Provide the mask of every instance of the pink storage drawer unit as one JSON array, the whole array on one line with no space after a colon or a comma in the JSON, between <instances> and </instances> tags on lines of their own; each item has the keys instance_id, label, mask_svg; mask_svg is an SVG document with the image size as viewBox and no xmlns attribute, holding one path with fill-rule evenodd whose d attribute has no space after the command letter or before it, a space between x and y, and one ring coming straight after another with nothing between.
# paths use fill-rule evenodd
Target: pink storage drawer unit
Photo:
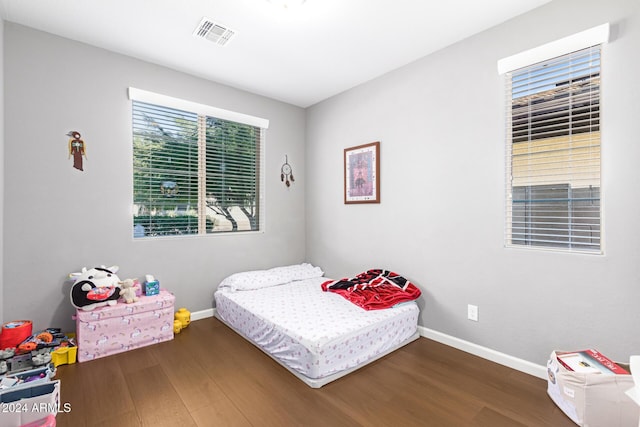
<instances>
[{"instance_id":1,"label":"pink storage drawer unit","mask_svg":"<svg viewBox=\"0 0 640 427\"><path fill-rule=\"evenodd\" d=\"M173 339L174 303L175 299L174 295L162 289L158 295L140 297L139 301L129 304L119 302L114 306L105 306L90 311L76 310L76 329L78 349L77 359L82 362Z\"/></svg>"}]
</instances>

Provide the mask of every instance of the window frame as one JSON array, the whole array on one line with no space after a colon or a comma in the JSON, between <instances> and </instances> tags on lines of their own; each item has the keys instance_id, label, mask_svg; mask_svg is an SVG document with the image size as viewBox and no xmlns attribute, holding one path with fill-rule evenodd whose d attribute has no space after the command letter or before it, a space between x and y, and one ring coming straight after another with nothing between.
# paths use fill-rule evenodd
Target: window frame
<instances>
[{"instance_id":1,"label":"window frame","mask_svg":"<svg viewBox=\"0 0 640 427\"><path fill-rule=\"evenodd\" d=\"M601 59L603 44L607 42L609 37L609 23L590 29L515 55L498 61L498 70L500 74L505 74L505 128L505 237L505 247L527 250L542 250L575 253L604 254L604 222L603 205L601 195L602 190L600 177L596 190L598 199L597 214L598 219L597 228L597 249L588 244L584 247L576 247L572 245L574 237L580 238L580 231L574 231L574 221L577 217L573 215L572 192L571 183L568 184L567 199L567 228L569 237L565 242L551 241L542 243L539 239L533 244L514 243L514 236L516 228L513 213L516 209L513 196L515 191L547 191L551 189L529 183L525 187L513 185L512 166L514 156L513 152L515 139L512 118L512 103L514 89L511 85L511 73L523 69L551 62L561 57L566 57L589 48L597 47ZM600 132L600 107L602 99L598 84L598 121L597 138L599 151L597 162L598 178L602 172L602 163L600 153L602 138ZM553 191L561 191L562 182L558 182ZM572 160L570 168L576 168L576 161ZM574 108L571 104L568 115L572 114ZM534 119L530 116L527 122L531 125ZM545 222L543 220L533 225L539 226ZM573 124L569 124L569 129L573 130ZM551 232L558 238L557 232ZM531 137L528 142L535 141ZM571 132L569 139L574 136ZM587 132L591 135L592 129Z\"/></svg>"},{"instance_id":2,"label":"window frame","mask_svg":"<svg viewBox=\"0 0 640 427\"><path fill-rule=\"evenodd\" d=\"M197 128L197 143L198 169L187 169L198 175L196 192L198 197L196 214L197 222L197 231L189 233L164 233L156 235L140 235L136 231L135 219L136 215L134 194L132 194L132 208L131 213L133 237L134 241L170 238L188 238L232 234L263 233L265 228L265 153L266 131L269 126L269 120L245 114L210 106L135 88L129 87L128 93L131 104L131 116L135 121L134 112L134 101L171 110L177 110L195 115L195 124ZM245 125L255 128L257 133L255 152L257 159L253 169L255 173L255 208L258 213L255 228L242 230L235 227L225 231L220 230L214 231L207 228L207 210L205 200L208 188L207 171L211 156L210 145L212 141L207 133L209 121L223 121L231 126L240 125L240 129ZM135 142L135 125L132 120L132 128L131 141ZM136 159L135 151L132 151L132 161ZM134 180L132 184L132 192L136 189ZM136 168L135 164L131 176L135 175Z\"/></svg>"}]
</instances>

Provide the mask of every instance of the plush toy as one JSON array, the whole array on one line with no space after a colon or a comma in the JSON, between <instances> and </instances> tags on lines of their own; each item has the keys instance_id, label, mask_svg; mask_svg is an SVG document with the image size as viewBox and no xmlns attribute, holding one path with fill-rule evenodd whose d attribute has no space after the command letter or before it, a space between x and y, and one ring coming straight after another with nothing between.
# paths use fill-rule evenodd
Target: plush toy
<instances>
[{"instance_id":1,"label":"plush toy","mask_svg":"<svg viewBox=\"0 0 640 427\"><path fill-rule=\"evenodd\" d=\"M72 304L76 308L88 311L101 306L108 305L115 305L120 295L120 289L119 284L120 280L116 274L119 268L118 266L112 266L108 268L101 266L89 269L83 268L81 272L72 273L68 276L75 281L72 286L70 296Z\"/></svg>"},{"instance_id":2,"label":"plush toy","mask_svg":"<svg viewBox=\"0 0 640 427\"><path fill-rule=\"evenodd\" d=\"M136 292L135 288L136 286L135 279L126 279L123 281L119 282L121 288L120 293L120 297L122 297L125 303L132 303L138 301L138 297L136 296Z\"/></svg>"}]
</instances>

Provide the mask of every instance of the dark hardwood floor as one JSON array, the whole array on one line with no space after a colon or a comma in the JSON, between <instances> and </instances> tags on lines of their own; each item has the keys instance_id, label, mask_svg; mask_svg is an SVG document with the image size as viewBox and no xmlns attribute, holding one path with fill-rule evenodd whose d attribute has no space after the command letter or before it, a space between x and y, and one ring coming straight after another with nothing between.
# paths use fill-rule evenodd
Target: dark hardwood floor
<instances>
[{"instance_id":1,"label":"dark hardwood floor","mask_svg":"<svg viewBox=\"0 0 640 427\"><path fill-rule=\"evenodd\" d=\"M105 426L367 426L559 426L575 426L554 404L546 394L546 382L430 340L422 338L359 370L319 389L310 388L270 358L216 319L209 318L193 322L171 341L88 362L58 366L57 378L61 381L61 404L69 403L70 412L57 414L58 427Z\"/></svg>"}]
</instances>

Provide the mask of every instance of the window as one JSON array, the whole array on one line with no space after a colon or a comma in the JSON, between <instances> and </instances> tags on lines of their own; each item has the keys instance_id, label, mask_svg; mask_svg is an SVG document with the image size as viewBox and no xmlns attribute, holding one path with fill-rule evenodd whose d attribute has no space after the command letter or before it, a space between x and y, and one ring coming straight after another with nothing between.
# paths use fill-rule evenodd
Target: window
<instances>
[{"instance_id":1,"label":"window","mask_svg":"<svg viewBox=\"0 0 640 427\"><path fill-rule=\"evenodd\" d=\"M576 251L599 252L601 248L600 129L600 81L601 67L600 44L562 55L551 59L511 71L506 74L507 96L506 163L506 242L508 246L544 247Z\"/></svg>"},{"instance_id":2,"label":"window","mask_svg":"<svg viewBox=\"0 0 640 427\"><path fill-rule=\"evenodd\" d=\"M133 217L134 237L173 236L245 231L257 231L262 229L263 209L261 203L263 142L266 121L142 91L130 89L133 117ZM145 102L149 99L157 102Z\"/></svg>"}]
</instances>

